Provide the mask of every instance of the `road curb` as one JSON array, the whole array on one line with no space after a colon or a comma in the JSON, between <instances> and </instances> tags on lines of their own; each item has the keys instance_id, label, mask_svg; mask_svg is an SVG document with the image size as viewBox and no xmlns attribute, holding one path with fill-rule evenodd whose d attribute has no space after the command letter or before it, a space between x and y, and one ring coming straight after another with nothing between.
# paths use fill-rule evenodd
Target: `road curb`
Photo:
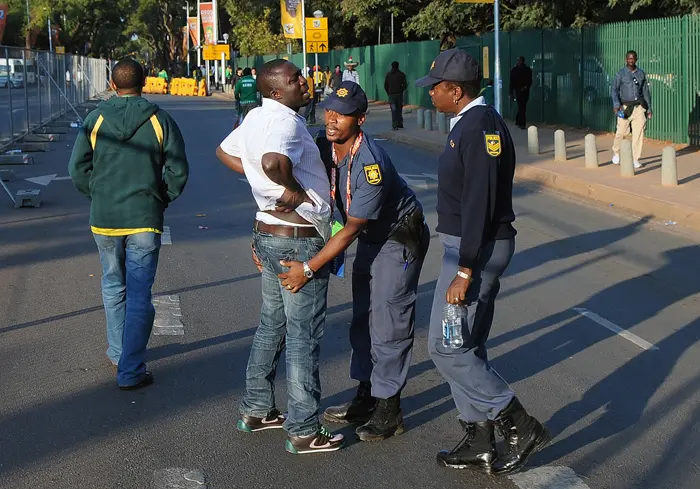
<instances>
[{"instance_id":1,"label":"road curb","mask_svg":"<svg viewBox=\"0 0 700 489\"><path fill-rule=\"evenodd\" d=\"M561 191L581 197L607 204L644 216L648 216L657 220L670 221L700 231L700 209L656 199L573 177L537 167L531 164L522 163L516 166L515 180L521 182L534 183L543 188ZM398 132L378 133L377 138L384 138L393 142L423 149L436 153L442 152L444 145L436 142L423 140Z\"/></svg>"}]
</instances>

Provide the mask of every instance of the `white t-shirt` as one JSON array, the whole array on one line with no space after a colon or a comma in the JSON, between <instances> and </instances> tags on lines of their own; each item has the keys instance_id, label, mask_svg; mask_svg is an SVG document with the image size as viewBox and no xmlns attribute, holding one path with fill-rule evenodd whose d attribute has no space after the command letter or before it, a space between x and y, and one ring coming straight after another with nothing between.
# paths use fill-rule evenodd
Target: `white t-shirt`
<instances>
[{"instance_id":1,"label":"white t-shirt","mask_svg":"<svg viewBox=\"0 0 700 489\"><path fill-rule=\"evenodd\" d=\"M268 224L294 226L300 226L279 219L263 211L274 210L278 199L283 195L285 188L269 179L262 169L261 160L265 153L277 153L285 155L291 160L293 167L292 174L310 198L315 204L304 203L295 210L301 217L313 224L324 239L328 239L330 232L330 186L328 177L317 146L306 127L305 119L291 109L272 99L265 98L261 107L251 110L239 127L229 134L221 144L222 150L229 155L241 158L245 174L259 209L255 219Z\"/></svg>"}]
</instances>

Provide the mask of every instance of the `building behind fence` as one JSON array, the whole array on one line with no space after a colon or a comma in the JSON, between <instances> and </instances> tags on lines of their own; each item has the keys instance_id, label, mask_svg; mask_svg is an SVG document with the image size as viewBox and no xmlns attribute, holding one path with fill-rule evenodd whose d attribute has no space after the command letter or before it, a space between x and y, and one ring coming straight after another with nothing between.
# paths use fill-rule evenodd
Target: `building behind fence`
<instances>
[{"instance_id":1,"label":"building behind fence","mask_svg":"<svg viewBox=\"0 0 700 489\"><path fill-rule=\"evenodd\" d=\"M521 54L533 71L533 84L528 110L528 122L587 127L595 130L614 131L615 123L610 96L610 86L617 71L624 66L626 52L631 49L639 53L639 65L648 75L653 101L653 117L646 132L647 137L678 143L700 144L700 16L679 17L592 26L581 29L552 29L503 32L500 39L503 80L503 114L512 119L517 108L508 97L509 71ZM362 85L371 99L388 100L383 88L385 74L394 60L399 62L409 81L407 103L431 107L427 90L414 87L412 82L426 74L439 49L438 41L401 43L338 50L318 55L321 67L341 65L351 56L357 62ZM492 34L459 38L457 44L489 68L484 71L487 77L493 78L494 38ZM238 58L239 65L252 67L285 55L271 55ZM300 67L303 63L303 56L297 53L289 58ZM313 64L313 56L308 56L309 64Z\"/></svg>"},{"instance_id":2,"label":"building behind fence","mask_svg":"<svg viewBox=\"0 0 700 489\"><path fill-rule=\"evenodd\" d=\"M108 73L106 60L68 54L60 54L0 46L0 148L39 128L52 120L65 114L74 115L71 106L76 106L107 90Z\"/></svg>"}]
</instances>

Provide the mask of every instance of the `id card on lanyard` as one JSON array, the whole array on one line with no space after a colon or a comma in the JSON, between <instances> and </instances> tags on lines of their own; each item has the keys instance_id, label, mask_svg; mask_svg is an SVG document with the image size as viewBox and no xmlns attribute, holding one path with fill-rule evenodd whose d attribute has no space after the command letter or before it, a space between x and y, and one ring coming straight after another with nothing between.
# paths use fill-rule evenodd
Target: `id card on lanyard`
<instances>
[{"instance_id":1,"label":"id card on lanyard","mask_svg":"<svg viewBox=\"0 0 700 489\"><path fill-rule=\"evenodd\" d=\"M336 199L337 184L338 158L334 146L332 146L332 154L333 166L331 170L331 197L332 211L331 215L332 231L332 236L344 228L343 224L334 218ZM352 164L355 157L363 140L363 134L361 131L351 148L348 160L345 214L348 217L351 200L351 174ZM331 272L340 278L344 278L344 269L345 251L331 261Z\"/></svg>"}]
</instances>

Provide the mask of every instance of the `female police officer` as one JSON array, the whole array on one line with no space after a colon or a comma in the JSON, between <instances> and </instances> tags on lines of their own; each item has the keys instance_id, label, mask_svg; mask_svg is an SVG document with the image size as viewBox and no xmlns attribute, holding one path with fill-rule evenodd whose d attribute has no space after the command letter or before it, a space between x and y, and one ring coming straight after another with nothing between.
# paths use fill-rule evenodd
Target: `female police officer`
<instances>
[{"instance_id":1,"label":"female police officer","mask_svg":"<svg viewBox=\"0 0 700 489\"><path fill-rule=\"evenodd\" d=\"M416 86L429 86L433 103L440 112L459 114L451 122L452 126L445 149L439 159L438 178L437 230L444 247L444 255L432 307L429 336L429 351L434 362L449 384L466 434L455 449L438 453L438 463L455 468L470 467L493 473L507 473L521 468L529 456L543 447L550 440L550 434L536 419L528 415L506 382L489 366L485 343L492 325L495 301L500 285L499 280L513 256L516 231L513 226L512 190L515 162L514 146L506 124L492 106L486 105L483 98L478 96L481 73L478 63L467 53L459 49L443 51L433 62L429 74L416 82ZM442 318L445 302L452 304L465 304L468 310L462 348L443 347ZM499 428L507 442L507 452L497 456L494 438L494 426Z\"/></svg>"},{"instance_id":2,"label":"female police officer","mask_svg":"<svg viewBox=\"0 0 700 489\"><path fill-rule=\"evenodd\" d=\"M314 273L343 253L357 237L358 242L352 277L353 315L350 331L352 351L350 370L351 377L360 383L356 396L350 403L328 408L324 415L326 421L342 423L365 423L355 431L362 441L377 441L404 431L399 395L406 382L414 336L415 305L419 276L430 238L421 207L414 193L399 175L385 152L361 129L368 106L367 97L359 85L347 80L321 105L325 108L326 137L316 138L322 153L330 156L331 196L346 226L333 236L319 253L306 263L281 262L290 269L281 275L282 284L295 293L311 279Z\"/></svg>"}]
</instances>

